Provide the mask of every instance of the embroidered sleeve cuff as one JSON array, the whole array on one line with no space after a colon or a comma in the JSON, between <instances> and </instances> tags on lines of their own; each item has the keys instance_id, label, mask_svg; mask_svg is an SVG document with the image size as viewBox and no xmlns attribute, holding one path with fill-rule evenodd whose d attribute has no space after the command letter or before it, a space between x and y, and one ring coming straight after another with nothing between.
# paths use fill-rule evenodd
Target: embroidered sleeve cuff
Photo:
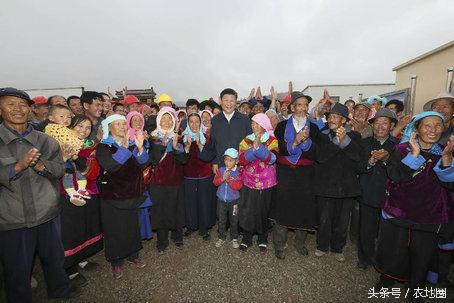
<instances>
[{"instance_id":1,"label":"embroidered sleeve cuff","mask_svg":"<svg viewBox=\"0 0 454 303\"><path fill-rule=\"evenodd\" d=\"M143 164L146 163L149 159L149 155L145 150L145 148L139 156L137 147L133 149L133 154L139 164Z\"/></svg>"},{"instance_id":2,"label":"embroidered sleeve cuff","mask_svg":"<svg viewBox=\"0 0 454 303\"><path fill-rule=\"evenodd\" d=\"M247 162L251 162L255 160L256 158L256 157L253 150L252 149L251 147L250 149L246 150L246 152L244 154L245 158Z\"/></svg>"},{"instance_id":3,"label":"embroidered sleeve cuff","mask_svg":"<svg viewBox=\"0 0 454 303\"><path fill-rule=\"evenodd\" d=\"M305 151L309 150L312 144L312 141L309 137L307 140L299 144L298 146L301 150L301 151L305 152Z\"/></svg>"},{"instance_id":4,"label":"embroidered sleeve cuff","mask_svg":"<svg viewBox=\"0 0 454 303\"><path fill-rule=\"evenodd\" d=\"M287 142L287 150L289 154L290 155L294 155L299 153L300 151L299 147L297 145L294 149L293 147L293 143L291 142Z\"/></svg>"},{"instance_id":5,"label":"embroidered sleeve cuff","mask_svg":"<svg viewBox=\"0 0 454 303\"><path fill-rule=\"evenodd\" d=\"M441 158L437 163L434 168L434 172L436 173L440 181L445 182L454 182L454 160L451 165L451 166L446 168L442 168L441 163Z\"/></svg>"},{"instance_id":6,"label":"embroidered sleeve cuff","mask_svg":"<svg viewBox=\"0 0 454 303\"><path fill-rule=\"evenodd\" d=\"M128 149L124 147L120 146L119 146L117 150L112 156L112 157L116 162L120 164L124 164L132 155L132 152Z\"/></svg>"},{"instance_id":7,"label":"embroidered sleeve cuff","mask_svg":"<svg viewBox=\"0 0 454 303\"><path fill-rule=\"evenodd\" d=\"M270 152L269 151L263 144L260 144L258 149L254 150L254 155L261 160L265 160L268 156Z\"/></svg>"},{"instance_id":8,"label":"embroidered sleeve cuff","mask_svg":"<svg viewBox=\"0 0 454 303\"><path fill-rule=\"evenodd\" d=\"M426 161L424 157L421 155L417 156L419 157L414 157L410 152L409 154L401 160L401 162L409 167L414 170L418 170L425 162Z\"/></svg>"},{"instance_id":9,"label":"embroidered sleeve cuff","mask_svg":"<svg viewBox=\"0 0 454 303\"><path fill-rule=\"evenodd\" d=\"M325 126L325 124L322 119L315 119L311 122L314 122L320 130L324 128Z\"/></svg>"}]
</instances>

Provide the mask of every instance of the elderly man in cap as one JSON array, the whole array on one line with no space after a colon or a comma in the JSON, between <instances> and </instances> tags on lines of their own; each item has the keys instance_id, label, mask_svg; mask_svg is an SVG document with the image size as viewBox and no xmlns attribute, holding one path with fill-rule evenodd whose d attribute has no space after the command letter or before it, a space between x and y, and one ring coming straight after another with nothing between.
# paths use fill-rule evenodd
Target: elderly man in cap
<instances>
[{"instance_id":1,"label":"elderly man in cap","mask_svg":"<svg viewBox=\"0 0 454 303\"><path fill-rule=\"evenodd\" d=\"M12 88L1 88L0 93L0 111L4 121L0 126L0 260L3 265L7 298L8 302L32 302L32 296L30 282L33 260L36 252L40 258L47 284L47 292L50 297L57 298L67 298L74 295L69 280L63 267L64 259L63 247L60 238L58 215L60 210L58 203L59 199L59 192L58 179L64 175L64 163L58 142L54 139L43 133L36 131L28 124L27 120L32 100L25 92Z\"/></svg>"},{"instance_id":2,"label":"elderly man in cap","mask_svg":"<svg viewBox=\"0 0 454 303\"><path fill-rule=\"evenodd\" d=\"M454 128L453 124L454 104L454 95L450 93L446 92L442 92L436 96L436 97L424 104L423 109L425 111L434 111L439 113L443 115L445 119L445 129L440 139L439 144L444 146L446 145L451 134L453 134Z\"/></svg>"},{"instance_id":3,"label":"elderly man in cap","mask_svg":"<svg viewBox=\"0 0 454 303\"><path fill-rule=\"evenodd\" d=\"M367 120L369 115L372 108L370 104L366 102L361 102L353 105L353 116L349 123L351 126L352 130L358 132L363 139L372 135L372 130L371 126Z\"/></svg>"},{"instance_id":4,"label":"elderly man in cap","mask_svg":"<svg viewBox=\"0 0 454 303\"><path fill-rule=\"evenodd\" d=\"M343 249L346 243L347 233L351 210L355 200L361 193L356 171L357 166L363 155L359 134L351 131L347 132L346 123L348 120L348 109L344 104L336 103L330 111L328 115L328 126L323 129L317 153L317 163L315 167L315 184L314 189L317 199L319 214L319 226L317 234L317 248L315 254L318 257L325 255L329 250L334 253L337 261L342 262L346 259L343 254Z\"/></svg>"},{"instance_id":5,"label":"elderly man in cap","mask_svg":"<svg viewBox=\"0 0 454 303\"><path fill-rule=\"evenodd\" d=\"M290 106L293 113L288 120L281 121L276 127L275 132L279 147L279 156L277 162L277 177L279 181L276 188L275 197L272 203L270 216L274 224L273 229L273 241L275 254L278 259L283 259L289 229L294 230L295 234L294 246L301 255L309 255L305 243L308 231L314 231L317 224L316 213L316 204L314 192L315 163L317 148L316 144L320 137L318 126L307 118L309 104L313 98L297 91L292 93Z\"/></svg>"},{"instance_id":6,"label":"elderly man in cap","mask_svg":"<svg viewBox=\"0 0 454 303\"><path fill-rule=\"evenodd\" d=\"M398 142L390 133L397 121L396 113L387 108L381 108L377 113L369 122L372 124L373 136L362 139L362 143L364 150L364 159L358 164L358 171L360 174L360 180L362 195L360 199L360 214L358 252L358 262L357 266L362 269L365 269L372 264L372 259L375 253L375 241L378 235L378 231L380 216L380 211L381 203L384 198L387 178L386 162L393 151L395 146Z\"/></svg>"},{"instance_id":7,"label":"elderly man in cap","mask_svg":"<svg viewBox=\"0 0 454 303\"><path fill-rule=\"evenodd\" d=\"M48 100L43 96L37 96L32 99L33 103L31 109L32 109L33 117L30 122L34 128L36 126L43 121L47 119L49 111Z\"/></svg>"}]
</instances>

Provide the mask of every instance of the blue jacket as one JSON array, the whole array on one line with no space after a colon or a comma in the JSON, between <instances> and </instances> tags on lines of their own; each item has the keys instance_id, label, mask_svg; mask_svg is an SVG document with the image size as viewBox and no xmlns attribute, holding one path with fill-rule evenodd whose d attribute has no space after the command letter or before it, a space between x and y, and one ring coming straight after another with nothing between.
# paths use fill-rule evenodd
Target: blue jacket
<instances>
[{"instance_id":1,"label":"blue jacket","mask_svg":"<svg viewBox=\"0 0 454 303\"><path fill-rule=\"evenodd\" d=\"M230 178L226 181L222 181L222 178L226 169L224 166L220 167L215 176L213 183L217 186L219 186L217 192L217 197L222 201L226 202L230 202L240 199L240 194L239 190L242 186L242 183L239 172L241 170L237 167L234 171L231 171Z\"/></svg>"}]
</instances>

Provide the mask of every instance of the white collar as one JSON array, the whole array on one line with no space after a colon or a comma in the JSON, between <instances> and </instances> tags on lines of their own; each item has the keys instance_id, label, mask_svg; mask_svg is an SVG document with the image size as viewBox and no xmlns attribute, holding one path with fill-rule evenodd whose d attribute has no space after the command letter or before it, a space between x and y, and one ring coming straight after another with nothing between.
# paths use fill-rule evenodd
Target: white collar
<instances>
[{"instance_id":1,"label":"white collar","mask_svg":"<svg viewBox=\"0 0 454 303\"><path fill-rule=\"evenodd\" d=\"M235 112L234 110L231 114L226 114L223 110L223 113L228 122L230 122L230 121L233 116Z\"/></svg>"}]
</instances>

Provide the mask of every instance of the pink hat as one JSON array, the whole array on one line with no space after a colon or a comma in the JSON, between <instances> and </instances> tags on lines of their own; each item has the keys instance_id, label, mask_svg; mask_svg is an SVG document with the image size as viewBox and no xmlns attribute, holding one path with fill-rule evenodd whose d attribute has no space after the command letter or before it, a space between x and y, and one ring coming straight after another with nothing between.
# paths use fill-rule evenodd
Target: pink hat
<instances>
[{"instance_id":1,"label":"pink hat","mask_svg":"<svg viewBox=\"0 0 454 303\"><path fill-rule=\"evenodd\" d=\"M140 101L137 97L133 95L128 95L130 96L125 97L123 101L123 105L127 106L134 103L140 103Z\"/></svg>"},{"instance_id":2,"label":"pink hat","mask_svg":"<svg viewBox=\"0 0 454 303\"><path fill-rule=\"evenodd\" d=\"M37 96L32 99L33 103L34 104L36 105L47 104L48 100L43 96Z\"/></svg>"},{"instance_id":3,"label":"pink hat","mask_svg":"<svg viewBox=\"0 0 454 303\"><path fill-rule=\"evenodd\" d=\"M257 114L252 117L252 121L256 122L258 124L269 134L274 137L274 133L273 128L270 121L269 117L265 114L264 113L261 113Z\"/></svg>"},{"instance_id":4,"label":"pink hat","mask_svg":"<svg viewBox=\"0 0 454 303\"><path fill-rule=\"evenodd\" d=\"M131 125L131 121L134 116L138 116L141 120L142 124L142 130L143 132L144 124L144 118L142 114L136 111L131 111L133 112L129 112L126 117L128 130L129 130L129 140L135 140L136 136L136 131Z\"/></svg>"}]
</instances>

